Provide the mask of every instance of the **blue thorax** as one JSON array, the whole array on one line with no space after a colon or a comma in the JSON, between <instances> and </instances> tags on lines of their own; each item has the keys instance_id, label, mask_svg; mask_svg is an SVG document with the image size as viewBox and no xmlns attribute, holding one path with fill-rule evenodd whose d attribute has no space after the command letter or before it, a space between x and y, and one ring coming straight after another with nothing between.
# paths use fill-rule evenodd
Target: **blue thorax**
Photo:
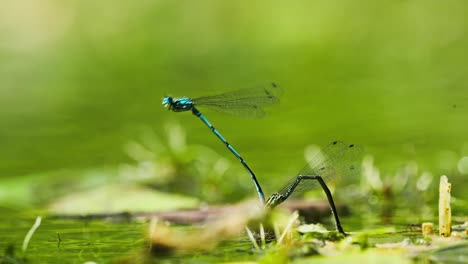
<instances>
[{"instance_id":1,"label":"blue thorax","mask_svg":"<svg viewBox=\"0 0 468 264\"><path fill-rule=\"evenodd\" d=\"M163 98L162 104L170 110L177 112L186 111L192 110L193 106L192 100L189 98L184 97L182 98L173 98L169 96L167 96Z\"/></svg>"}]
</instances>

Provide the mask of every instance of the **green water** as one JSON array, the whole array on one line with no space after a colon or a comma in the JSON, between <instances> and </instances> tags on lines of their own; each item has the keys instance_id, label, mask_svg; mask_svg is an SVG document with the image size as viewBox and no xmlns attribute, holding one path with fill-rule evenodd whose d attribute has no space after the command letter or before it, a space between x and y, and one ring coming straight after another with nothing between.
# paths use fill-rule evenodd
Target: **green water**
<instances>
[{"instance_id":1,"label":"green water","mask_svg":"<svg viewBox=\"0 0 468 264\"><path fill-rule=\"evenodd\" d=\"M26 218L22 219L16 218L9 221L2 221L1 241L0 246L3 252L9 245L14 245L16 258L20 258L25 257L29 262L38 263L83 263L87 261L94 261L97 263L109 263L117 258L130 256L133 252L137 252L144 249L145 243L143 239L147 225L142 223L111 223L100 221L76 221L52 219L44 218L29 243L27 250L23 253L21 249L24 237L34 222L35 218Z\"/></svg>"},{"instance_id":2,"label":"green water","mask_svg":"<svg viewBox=\"0 0 468 264\"><path fill-rule=\"evenodd\" d=\"M40 225L32 237L25 252L21 250L24 237L34 222L35 217L28 217L29 214L9 211L6 219L2 220L0 250L2 250L3 261L8 260L4 252L9 247L14 246L14 257L8 256L10 261L1 263L84 263L88 261L98 263L136 263L162 263L209 263L227 261L255 261L261 259L268 252L259 252L254 250L252 244L248 239L246 234L241 234L238 238L229 240L223 243L214 250L198 251L182 254L171 254L151 253L151 246L147 240L150 223L146 221L100 220L70 220L44 217ZM420 232L412 231L405 223L396 226L393 232L381 233L367 236L370 247L376 244L400 242L404 239L412 239L421 238ZM362 225L362 219L344 218L346 226L354 225L358 227ZM377 227L376 225L370 224L367 228ZM299 261L302 257L296 257Z\"/></svg>"},{"instance_id":3,"label":"green water","mask_svg":"<svg viewBox=\"0 0 468 264\"><path fill-rule=\"evenodd\" d=\"M32 237L25 252L21 250L24 237L34 222L35 218L28 218L23 214L9 212L7 220L2 222L0 234L2 238L0 242L1 258L0 263L84 263L89 260L98 263L113 263L126 260L132 263L141 263L144 259L149 263L160 263L160 261L173 262L185 262L189 261L193 263L199 261L211 263L215 261L227 261L231 259L244 260L251 260L256 258L251 249L252 245L245 235L238 238L224 243L214 251L195 251L189 254L169 255L151 255L151 246L147 239L150 222L145 222L102 220L66 220L46 217L42 219L41 224ZM13 246L14 250L14 257L10 256L10 262L6 262L7 258L5 254L6 249Z\"/></svg>"}]
</instances>

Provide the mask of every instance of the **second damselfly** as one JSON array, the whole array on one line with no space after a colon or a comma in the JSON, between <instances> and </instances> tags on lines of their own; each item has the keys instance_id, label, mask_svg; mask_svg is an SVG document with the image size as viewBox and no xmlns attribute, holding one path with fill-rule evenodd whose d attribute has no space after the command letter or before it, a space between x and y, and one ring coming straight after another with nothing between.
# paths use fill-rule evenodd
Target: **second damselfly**
<instances>
[{"instance_id":1,"label":"second damselfly","mask_svg":"<svg viewBox=\"0 0 468 264\"><path fill-rule=\"evenodd\" d=\"M336 230L345 235L346 235L342 227L332 195L326 183L344 177L353 177L359 174L360 168L360 158L362 151L361 147L353 144L348 144L338 141L334 141L317 154L308 164L279 191L271 195L266 204L267 209L275 207L293 195L297 195L318 186L322 188L327 197L329 205L335 220Z\"/></svg>"}]
</instances>

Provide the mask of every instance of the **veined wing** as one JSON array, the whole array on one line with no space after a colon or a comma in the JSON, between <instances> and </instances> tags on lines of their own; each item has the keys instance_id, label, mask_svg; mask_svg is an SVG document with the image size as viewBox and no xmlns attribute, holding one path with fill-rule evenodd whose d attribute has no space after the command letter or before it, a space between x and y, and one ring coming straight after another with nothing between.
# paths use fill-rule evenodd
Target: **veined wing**
<instances>
[{"instance_id":1,"label":"veined wing","mask_svg":"<svg viewBox=\"0 0 468 264\"><path fill-rule=\"evenodd\" d=\"M258 86L254 88L244 89L224 93L219 95L196 98L191 100L195 106L201 106L220 112L233 115L252 117L261 117L266 114L262 107L273 105L279 103L278 95L279 97L282 93L282 89L274 83L270 83L270 84Z\"/></svg>"},{"instance_id":2,"label":"veined wing","mask_svg":"<svg viewBox=\"0 0 468 264\"><path fill-rule=\"evenodd\" d=\"M331 181L336 180L342 177L353 177L360 173L360 157L363 149L360 146L352 144L347 144L340 141L334 141L317 154L298 174L298 175L287 183L278 193L282 194L286 193L299 175L308 176L321 176L323 180L327 183ZM303 192L318 186L318 182L315 180L302 180L294 190L294 194L297 195Z\"/></svg>"}]
</instances>

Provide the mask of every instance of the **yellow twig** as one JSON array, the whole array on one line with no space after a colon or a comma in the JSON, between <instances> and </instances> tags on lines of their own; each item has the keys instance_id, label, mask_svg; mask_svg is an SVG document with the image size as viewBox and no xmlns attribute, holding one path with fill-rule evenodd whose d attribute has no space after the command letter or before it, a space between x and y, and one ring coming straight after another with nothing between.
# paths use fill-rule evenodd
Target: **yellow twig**
<instances>
[{"instance_id":1,"label":"yellow twig","mask_svg":"<svg viewBox=\"0 0 468 264\"><path fill-rule=\"evenodd\" d=\"M451 185L448 181L447 175L446 177L445 175L440 177L439 194L439 235L447 237L451 236L451 209L450 205L451 195Z\"/></svg>"}]
</instances>

